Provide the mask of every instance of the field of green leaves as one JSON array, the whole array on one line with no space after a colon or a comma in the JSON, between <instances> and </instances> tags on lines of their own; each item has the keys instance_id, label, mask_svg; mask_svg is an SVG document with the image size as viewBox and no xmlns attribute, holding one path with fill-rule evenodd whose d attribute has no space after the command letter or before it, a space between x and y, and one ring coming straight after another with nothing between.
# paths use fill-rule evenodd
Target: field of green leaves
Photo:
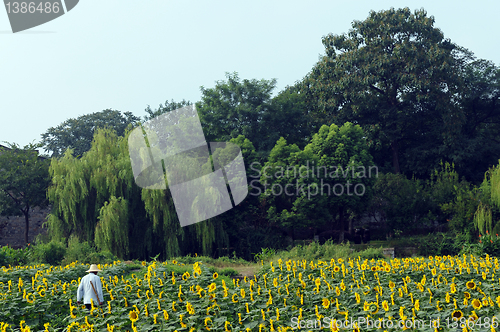
<instances>
[{"instance_id":1,"label":"field of green leaves","mask_svg":"<svg viewBox=\"0 0 500 332\"><path fill-rule=\"evenodd\" d=\"M163 262L142 262L142 267L131 274L123 262L100 266L105 302L103 306L96 306L90 311L76 304L76 289L88 266L76 263L61 267L43 265L5 268L0 273L0 331L179 331L289 331L293 330L364 331L406 330L429 331L495 331L499 324L500 292L499 263L496 257L480 257L463 255L377 260L356 259L304 260L279 260L265 264L257 276L229 279L215 273L200 261L188 266L174 260Z\"/></svg>"}]
</instances>

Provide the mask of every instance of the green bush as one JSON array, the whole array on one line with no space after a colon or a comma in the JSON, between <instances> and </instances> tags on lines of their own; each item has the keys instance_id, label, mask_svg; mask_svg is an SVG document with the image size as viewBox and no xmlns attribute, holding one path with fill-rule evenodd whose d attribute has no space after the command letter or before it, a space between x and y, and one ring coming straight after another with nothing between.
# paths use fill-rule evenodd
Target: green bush
<instances>
[{"instance_id":1,"label":"green bush","mask_svg":"<svg viewBox=\"0 0 500 332\"><path fill-rule=\"evenodd\" d=\"M474 252L481 256L485 254L492 256L500 256L500 238L498 234L492 235L487 231L485 236L479 235L479 240L477 244L471 246Z\"/></svg>"},{"instance_id":2,"label":"green bush","mask_svg":"<svg viewBox=\"0 0 500 332\"><path fill-rule=\"evenodd\" d=\"M367 259L369 260L374 259L376 260L385 258L383 254L383 249L381 248L368 248L364 250L359 252L354 253L350 256L357 257L359 256L362 259Z\"/></svg>"},{"instance_id":3,"label":"green bush","mask_svg":"<svg viewBox=\"0 0 500 332\"><path fill-rule=\"evenodd\" d=\"M235 276L239 274L238 271L235 270L231 268L225 268L221 270L220 270L219 274L222 275L226 276L231 277Z\"/></svg>"},{"instance_id":4,"label":"green bush","mask_svg":"<svg viewBox=\"0 0 500 332\"><path fill-rule=\"evenodd\" d=\"M280 251L274 256L272 260L275 261L280 258L283 260L293 259L291 260L302 259L313 260L322 259L341 258L345 259L349 257L351 253L349 243L345 244L339 244L333 243L330 239L322 245L317 242L313 242L309 244L304 246L300 245L294 247L288 251Z\"/></svg>"},{"instance_id":5,"label":"green bush","mask_svg":"<svg viewBox=\"0 0 500 332\"><path fill-rule=\"evenodd\" d=\"M105 250L104 251L98 252L93 252L88 255L86 261L87 259L88 264L109 264L113 262L114 261L118 260L118 258L110 252Z\"/></svg>"},{"instance_id":6,"label":"green bush","mask_svg":"<svg viewBox=\"0 0 500 332\"><path fill-rule=\"evenodd\" d=\"M24 265L28 263L31 259L32 252L31 248L33 248L29 245L24 248L18 249L14 249L8 246L3 246L5 247L0 248L0 266L6 266L10 265L14 266L19 265Z\"/></svg>"},{"instance_id":7,"label":"green bush","mask_svg":"<svg viewBox=\"0 0 500 332\"><path fill-rule=\"evenodd\" d=\"M59 265L63 259L66 253L67 248L63 243L56 241L52 241L48 243L43 243L33 246L33 253L32 258L34 262L41 263L46 263L52 265Z\"/></svg>"},{"instance_id":8,"label":"green bush","mask_svg":"<svg viewBox=\"0 0 500 332\"><path fill-rule=\"evenodd\" d=\"M96 250L87 242L80 242L77 236L72 235L68 240L68 245L62 264L65 265L70 263L76 261L86 264L90 264L94 263L97 264L100 262L93 262L90 256L96 253Z\"/></svg>"}]
</instances>

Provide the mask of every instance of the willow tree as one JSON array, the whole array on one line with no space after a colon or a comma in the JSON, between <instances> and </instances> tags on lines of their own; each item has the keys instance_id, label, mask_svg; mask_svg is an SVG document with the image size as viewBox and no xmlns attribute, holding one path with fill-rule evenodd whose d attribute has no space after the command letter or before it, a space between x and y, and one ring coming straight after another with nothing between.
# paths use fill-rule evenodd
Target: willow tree
<instances>
[{"instance_id":1,"label":"willow tree","mask_svg":"<svg viewBox=\"0 0 500 332\"><path fill-rule=\"evenodd\" d=\"M123 197L117 198L112 195L108 203L106 201L100 211L99 220L96 226L95 235L95 244L101 249L107 250L114 253L119 253L123 256L128 254L129 248L128 223L128 201L122 198Z\"/></svg>"},{"instance_id":2,"label":"willow tree","mask_svg":"<svg viewBox=\"0 0 500 332\"><path fill-rule=\"evenodd\" d=\"M481 185L482 201L479 205L474 215L474 225L479 232L484 235L487 231L491 233L497 224L500 224L498 221L494 221L495 214L494 211L500 209L500 160L498 165L491 168L485 174L485 179Z\"/></svg>"},{"instance_id":3,"label":"willow tree","mask_svg":"<svg viewBox=\"0 0 500 332\"><path fill-rule=\"evenodd\" d=\"M128 146L128 132L124 137L118 136L111 129L101 129L96 132L91 149L80 158L74 157L69 149L62 158L52 160L50 171L52 185L48 191L48 196L54 207L49 217L49 228L51 235L57 238L67 238L72 234L77 235L79 239L96 245L99 249L108 250L119 257L125 257L146 259L159 253L165 258L183 254L192 247L196 252L211 253L213 243L223 230L211 221L205 221L184 228L180 226L169 188L163 189L143 189L136 184L132 170Z\"/></svg>"},{"instance_id":4,"label":"willow tree","mask_svg":"<svg viewBox=\"0 0 500 332\"><path fill-rule=\"evenodd\" d=\"M93 243L98 238L96 242L100 248L109 250L120 257L124 257L128 251L128 242L123 240L129 237L130 229L128 222L128 218L134 218L134 208L128 202L140 199L140 191L135 187L130 166L127 162L128 156L126 142L113 131L108 129L96 131L91 149L79 159L73 156L71 150L67 151L62 158L52 160L50 171L52 178L52 185L48 191L48 196L53 205L53 210L49 217L49 227L53 236L67 238L71 234L77 235L79 239ZM117 215L113 217L109 216L112 210ZM110 227L114 228L112 232L107 231ZM144 217L137 220L144 221ZM96 235L96 229L100 231Z\"/></svg>"}]
</instances>

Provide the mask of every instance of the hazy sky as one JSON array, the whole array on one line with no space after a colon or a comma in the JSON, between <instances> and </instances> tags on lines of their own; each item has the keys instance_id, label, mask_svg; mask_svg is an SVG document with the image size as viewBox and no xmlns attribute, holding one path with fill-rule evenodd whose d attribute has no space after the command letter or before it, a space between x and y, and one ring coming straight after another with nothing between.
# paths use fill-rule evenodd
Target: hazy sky
<instances>
[{"instance_id":1,"label":"hazy sky","mask_svg":"<svg viewBox=\"0 0 500 332\"><path fill-rule=\"evenodd\" d=\"M24 32L12 34L6 11L0 9L0 46L0 141L14 142L23 146L30 142L38 142L42 133L68 119L110 108L124 112L129 111L142 118L147 105L156 108L167 100L188 100L195 102L201 99L200 86L213 87L216 80L225 80L225 72L238 72L241 79L277 79L277 92L305 76L324 52L321 37L330 33L339 34L349 31L352 20L365 20L371 10L379 11L393 8L408 7L412 10L423 8L436 19L435 26L442 30L446 38L474 52L477 57L490 60L500 66L500 1L399 1L287 1L265 0L242 1L92 0L80 0L79 4L68 13L52 21Z\"/></svg>"}]
</instances>

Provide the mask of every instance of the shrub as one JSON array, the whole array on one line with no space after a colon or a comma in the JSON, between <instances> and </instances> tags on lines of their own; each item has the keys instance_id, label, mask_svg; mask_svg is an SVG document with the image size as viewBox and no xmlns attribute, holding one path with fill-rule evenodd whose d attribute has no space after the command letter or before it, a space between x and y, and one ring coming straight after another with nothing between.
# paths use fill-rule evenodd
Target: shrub
<instances>
[{"instance_id":1,"label":"shrub","mask_svg":"<svg viewBox=\"0 0 500 332\"><path fill-rule=\"evenodd\" d=\"M59 265L63 259L66 253L66 247L63 243L56 241L50 241L52 242L38 244L33 247L33 254L32 258L34 262L42 263L46 263L52 265Z\"/></svg>"},{"instance_id":2,"label":"shrub","mask_svg":"<svg viewBox=\"0 0 500 332\"><path fill-rule=\"evenodd\" d=\"M85 264L90 264L94 263L97 264L101 262L96 262L92 261L91 255L96 253L96 250L87 242L80 242L78 236L72 235L68 240L68 245L62 264L65 265L75 261L78 261Z\"/></svg>"},{"instance_id":3,"label":"shrub","mask_svg":"<svg viewBox=\"0 0 500 332\"><path fill-rule=\"evenodd\" d=\"M239 274L238 271L235 270L231 268L225 268L221 270L220 270L219 274L226 276L231 277L235 276Z\"/></svg>"},{"instance_id":4,"label":"shrub","mask_svg":"<svg viewBox=\"0 0 500 332\"><path fill-rule=\"evenodd\" d=\"M273 260L280 258L284 260L291 259L293 260L298 259L314 260L321 259L342 258L346 259L351 254L351 250L349 246L349 243L345 244L335 244L332 240L328 240L322 246L317 242L313 242L308 245L303 246L299 245L294 247L288 251L282 251L278 253L274 256Z\"/></svg>"},{"instance_id":5,"label":"shrub","mask_svg":"<svg viewBox=\"0 0 500 332\"><path fill-rule=\"evenodd\" d=\"M359 256L362 259L369 259L367 260L376 259L374 260L380 259L384 259L383 250L382 248L368 248L364 250L356 253L353 253L352 256L357 257Z\"/></svg>"},{"instance_id":6,"label":"shrub","mask_svg":"<svg viewBox=\"0 0 500 332\"><path fill-rule=\"evenodd\" d=\"M8 246L5 246L0 249L0 266L6 266L10 265L14 266L19 265L25 265L30 261L32 253L31 247L29 244L24 248L18 249L14 249Z\"/></svg>"}]
</instances>

